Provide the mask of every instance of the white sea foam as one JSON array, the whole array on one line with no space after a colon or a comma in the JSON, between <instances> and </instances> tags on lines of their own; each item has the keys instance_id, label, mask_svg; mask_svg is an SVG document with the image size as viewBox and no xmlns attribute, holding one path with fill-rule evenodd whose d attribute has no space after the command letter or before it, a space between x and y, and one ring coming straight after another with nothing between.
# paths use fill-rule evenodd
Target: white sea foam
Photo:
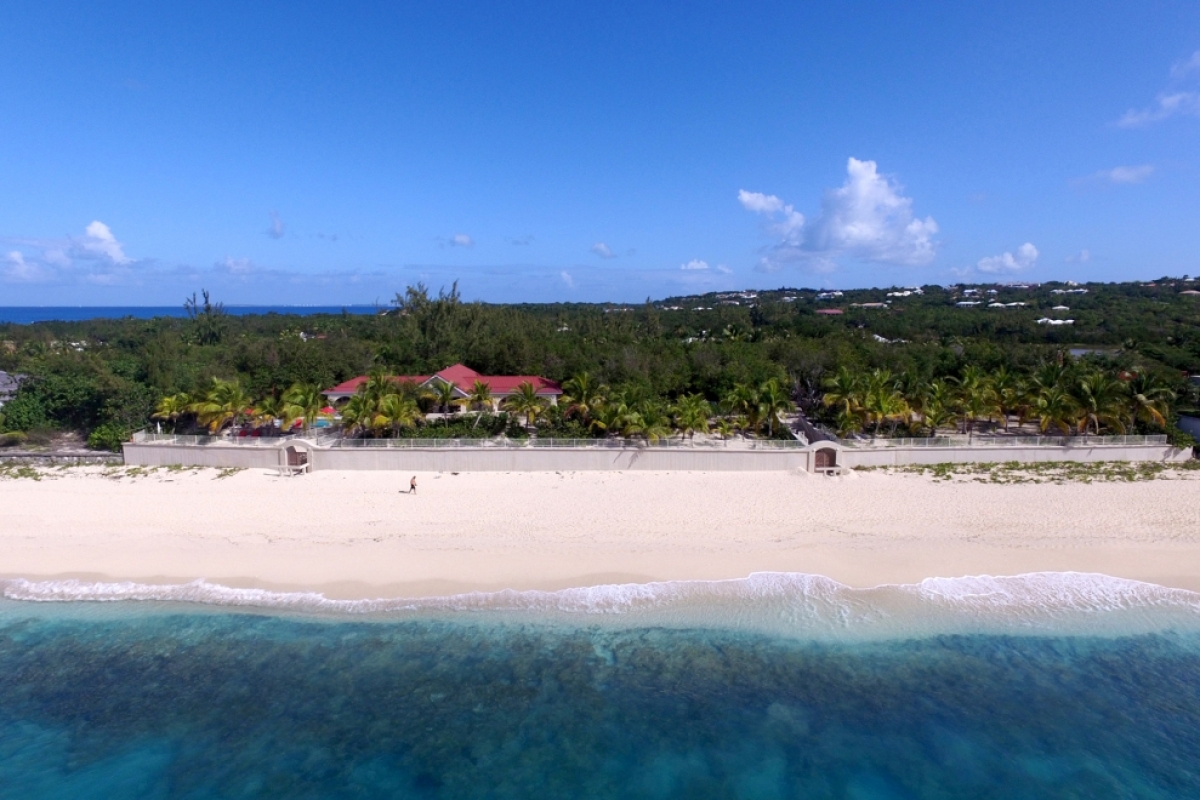
<instances>
[{"instance_id":1,"label":"white sea foam","mask_svg":"<svg viewBox=\"0 0 1200 800\"><path fill-rule=\"evenodd\" d=\"M508 621L604 625L649 625L731 627L807 638L872 639L978 632L1122 634L1184 628L1200 631L1200 593L1096 574L1043 572L1012 576L978 576L926 579L920 583L855 589L823 576L797 573L755 573L744 579L607 585L550 591L477 592L437 597L354 600L331 599L314 592L283 592L234 588L199 580L184 584L147 584L130 582L34 581L20 579L0 581L0 595L7 600L46 603L149 603L173 611L183 604L370 619L408 619L426 617L461 619L495 618Z\"/></svg>"}]
</instances>

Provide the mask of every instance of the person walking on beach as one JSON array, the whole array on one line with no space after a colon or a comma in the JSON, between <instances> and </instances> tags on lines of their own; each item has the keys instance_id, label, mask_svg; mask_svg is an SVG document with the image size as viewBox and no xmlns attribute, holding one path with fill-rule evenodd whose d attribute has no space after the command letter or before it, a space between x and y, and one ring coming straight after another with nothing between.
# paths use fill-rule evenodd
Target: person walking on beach
<instances>
[{"instance_id":1,"label":"person walking on beach","mask_svg":"<svg viewBox=\"0 0 1200 800\"><path fill-rule=\"evenodd\" d=\"M415 494L417 490L417 479L415 475L410 479L410 485L409 494Z\"/></svg>"}]
</instances>

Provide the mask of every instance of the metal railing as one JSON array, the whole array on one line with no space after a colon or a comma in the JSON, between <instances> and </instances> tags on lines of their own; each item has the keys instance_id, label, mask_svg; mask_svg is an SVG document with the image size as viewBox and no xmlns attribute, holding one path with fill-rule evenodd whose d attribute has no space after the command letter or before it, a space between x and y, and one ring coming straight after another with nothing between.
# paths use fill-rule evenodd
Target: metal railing
<instances>
[{"instance_id":1,"label":"metal railing","mask_svg":"<svg viewBox=\"0 0 1200 800\"><path fill-rule=\"evenodd\" d=\"M902 447L925 448L975 447L1068 447L1091 446L1146 446L1167 444L1167 435L1115 435L1039 436L1007 436L981 435L975 436L960 435L939 437L906 438L845 439L838 440L842 446L850 448L887 448Z\"/></svg>"},{"instance_id":2,"label":"metal railing","mask_svg":"<svg viewBox=\"0 0 1200 800\"><path fill-rule=\"evenodd\" d=\"M415 439L401 438L355 439L345 438L332 443L334 447L385 448L408 448L419 449L434 448L573 449L675 448L694 449L727 449L758 450L803 449L807 446L801 441L732 439L728 440L703 439L695 441L683 439L661 439L654 441L635 439L581 439L541 438L519 439L496 438L460 439Z\"/></svg>"},{"instance_id":3,"label":"metal railing","mask_svg":"<svg viewBox=\"0 0 1200 800\"><path fill-rule=\"evenodd\" d=\"M246 436L242 437L230 436L162 434L140 431L133 434L131 442L141 444L153 444L199 446L220 445L274 447L299 438L294 434L287 434L280 436L261 437Z\"/></svg>"},{"instance_id":4,"label":"metal railing","mask_svg":"<svg viewBox=\"0 0 1200 800\"><path fill-rule=\"evenodd\" d=\"M754 450L790 450L821 446L824 442L819 441L808 444L800 440L734 439L703 438L699 439L667 438L655 440L607 438L599 439L555 438L510 439L506 438L345 438L339 430L319 429L305 435L297 433L271 437L239 437L163 434L141 431L132 436L133 443L198 446L221 445L276 447L297 439L306 439L322 447L357 448L398 448L421 449L486 448L518 449L525 448L579 449L668 448ZM843 447L858 449L885 448L1021 447L1158 446L1168 444L1166 435L1116 435L1038 436L956 435L952 436L909 438L840 439L835 442Z\"/></svg>"}]
</instances>

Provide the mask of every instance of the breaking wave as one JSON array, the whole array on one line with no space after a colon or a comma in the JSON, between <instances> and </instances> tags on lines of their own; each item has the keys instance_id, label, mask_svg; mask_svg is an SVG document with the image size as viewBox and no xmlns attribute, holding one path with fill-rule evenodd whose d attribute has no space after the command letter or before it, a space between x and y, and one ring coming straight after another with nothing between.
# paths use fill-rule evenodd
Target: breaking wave
<instances>
[{"instance_id":1,"label":"breaking wave","mask_svg":"<svg viewBox=\"0 0 1200 800\"><path fill-rule=\"evenodd\" d=\"M647 625L736 628L780 635L833 640L914 637L954 633L1088 634L1117 635L1179 629L1200 630L1200 593L1093 573L1043 572L1011 576L976 576L926 579L916 584L883 585L867 589L853 588L821 575L763 572L742 579L605 585L549 591L476 592L434 597L349 600L327 598L318 592L280 592L251 588L234 588L199 580L184 584L155 584L66 580L33 581L21 579L0 581L0 597L10 601L83 604L116 603L178 612L181 604L317 616L393 620L409 618L492 619L517 622L542 622L626 627Z\"/></svg>"}]
</instances>

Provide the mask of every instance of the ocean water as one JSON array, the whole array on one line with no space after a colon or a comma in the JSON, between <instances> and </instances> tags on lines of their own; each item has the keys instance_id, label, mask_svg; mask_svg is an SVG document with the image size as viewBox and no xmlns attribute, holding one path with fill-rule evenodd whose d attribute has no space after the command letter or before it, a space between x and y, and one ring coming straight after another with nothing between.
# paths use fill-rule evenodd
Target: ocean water
<instances>
[{"instance_id":1,"label":"ocean water","mask_svg":"<svg viewBox=\"0 0 1200 800\"><path fill-rule=\"evenodd\" d=\"M150 319L158 317L186 317L186 310L180 304L173 306L133 306L111 307L89 306L0 306L0 323L28 324L49 321L83 321L95 319L118 319L128 317L140 319ZM340 314L344 311L353 314L376 314L380 308L373 305L316 306L242 305L225 305L225 312L232 315L255 315L272 313L292 315Z\"/></svg>"},{"instance_id":2,"label":"ocean water","mask_svg":"<svg viewBox=\"0 0 1200 800\"><path fill-rule=\"evenodd\" d=\"M1200 797L1200 595L1098 576L1066 573L949 580L857 591L815 576L765 574L738 581L613 586L563 592L506 592L414 601L338 602L311 595L237 591L199 582L185 586L8 581L0 585L0 798L877 798Z\"/></svg>"}]
</instances>

